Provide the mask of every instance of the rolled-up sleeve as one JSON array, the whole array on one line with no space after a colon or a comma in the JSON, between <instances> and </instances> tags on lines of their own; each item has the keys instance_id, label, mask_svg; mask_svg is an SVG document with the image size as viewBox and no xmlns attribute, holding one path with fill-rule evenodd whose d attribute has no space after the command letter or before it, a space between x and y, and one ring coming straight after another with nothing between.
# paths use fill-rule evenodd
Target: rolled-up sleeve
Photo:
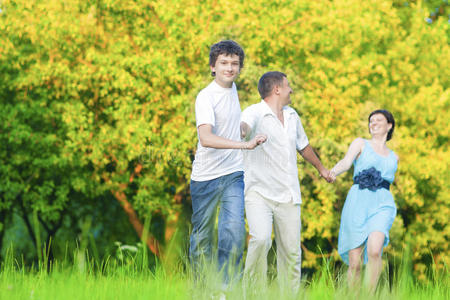
<instances>
[{"instance_id":1,"label":"rolled-up sleeve","mask_svg":"<svg viewBox=\"0 0 450 300\"><path fill-rule=\"evenodd\" d=\"M296 147L298 151L300 151L304 149L309 143L308 139L303 127L299 116L297 115L296 114L297 122L296 120L297 126Z\"/></svg>"}]
</instances>

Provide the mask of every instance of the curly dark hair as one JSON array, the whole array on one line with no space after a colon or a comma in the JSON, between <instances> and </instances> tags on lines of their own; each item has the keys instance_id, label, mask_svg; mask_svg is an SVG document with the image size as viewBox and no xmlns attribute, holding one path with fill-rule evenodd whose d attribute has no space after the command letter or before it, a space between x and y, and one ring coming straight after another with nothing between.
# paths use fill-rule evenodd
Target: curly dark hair
<instances>
[{"instance_id":1,"label":"curly dark hair","mask_svg":"<svg viewBox=\"0 0 450 300\"><path fill-rule=\"evenodd\" d=\"M389 124L392 124L392 126L387 135L387 141L389 141L392 137L394 131L395 125L395 120L393 116L389 111L383 109L379 109L370 113L369 118L368 116L368 121L370 124L370 119L373 115L378 114L383 114ZM370 132L370 129L369 130Z\"/></svg>"},{"instance_id":2,"label":"curly dark hair","mask_svg":"<svg viewBox=\"0 0 450 300\"><path fill-rule=\"evenodd\" d=\"M231 55L235 54L239 56L240 68L242 68L244 64L244 60L245 56L244 52L242 48L239 44L232 40L223 40L211 46L211 48L209 56L209 65L211 66L215 66L217 59L220 54ZM215 72L212 72L212 76L215 76Z\"/></svg>"}]
</instances>

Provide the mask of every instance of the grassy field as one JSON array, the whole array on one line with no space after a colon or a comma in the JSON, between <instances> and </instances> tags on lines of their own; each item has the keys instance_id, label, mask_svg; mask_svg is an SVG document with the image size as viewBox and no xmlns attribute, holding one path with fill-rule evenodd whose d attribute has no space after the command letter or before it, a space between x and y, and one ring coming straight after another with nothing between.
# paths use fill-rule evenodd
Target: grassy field
<instances>
[{"instance_id":1,"label":"grassy field","mask_svg":"<svg viewBox=\"0 0 450 300\"><path fill-rule=\"evenodd\" d=\"M220 285L219 275L214 272L207 271L201 284L195 284L189 271L180 263L173 263L165 266L161 265L152 269L142 267L142 257L129 255L108 259L99 264L86 260L86 256L77 253L72 261L56 262L52 265L42 264L32 267L25 267L10 255L2 265L0 276L0 299L61 299L65 300L74 299L220 299ZM328 261L312 278L303 278L302 287L298 295L291 295L285 289L280 290L275 280L266 285L247 287L240 280L225 292L226 299L255 299L259 300L270 299L403 299L411 300L418 299L450 299L448 270L441 274L434 274L432 280L426 284L417 284L408 269L400 266L398 273L393 275L393 283L389 286L385 270L375 295L368 295L364 289L349 291L342 275L345 271L333 271L332 262Z\"/></svg>"}]
</instances>

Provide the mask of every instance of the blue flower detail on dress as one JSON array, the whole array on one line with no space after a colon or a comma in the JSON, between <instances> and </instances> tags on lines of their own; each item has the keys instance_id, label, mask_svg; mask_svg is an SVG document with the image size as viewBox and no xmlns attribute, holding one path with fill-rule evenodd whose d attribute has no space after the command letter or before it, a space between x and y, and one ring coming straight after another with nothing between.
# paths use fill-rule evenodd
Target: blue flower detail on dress
<instances>
[{"instance_id":1,"label":"blue flower detail on dress","mask_svg":"<svg viewBox=\"0 0 450 300\"><path fill-rule=\"evenodd\" d=\"M354 182L359 185L359 189L363 189L367 188L371 191L375 191L381 188L383 188L383 183L384 179L381 176L381 172L377 170L373 167L369 168L362 171L354 178Z\"/></svg>"}]
</instances>

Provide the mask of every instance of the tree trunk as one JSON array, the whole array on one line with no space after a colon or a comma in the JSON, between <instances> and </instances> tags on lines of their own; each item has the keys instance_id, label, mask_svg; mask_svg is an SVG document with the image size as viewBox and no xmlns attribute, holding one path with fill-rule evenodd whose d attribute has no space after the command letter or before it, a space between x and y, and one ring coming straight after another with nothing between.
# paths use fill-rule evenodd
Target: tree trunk
<instances>
[{"instance_id":1,"label":"tree trunk","mask_svg":"<svg viewBox=\"0 0 450 300\"><path fill-rule=\"evenodd\" d=\"M22 219L24 220L26 227L32 241L35 246L36 250L38 248L37 243L37 241L34 230L28 217L28 213L25 208L21 195L18 195L17 197L20 207L22 215Z\"/></svg>"},{"instance_id":2,"label":"tree trunk","mask_svg":"<svg viewBox=\"0 0 450 300\"><path fill-rule=\"evenodd\" d=\"M127 197L123 191L128 187L128 183L119 184L120 190L112 190L111 192L120 204L124 210L128 217L130 222L137 233L141 241L144 230L144 225L140 222L138 217L130 202L127 199ZM156 257L160 258L160 246L158 241L153 237L148 234L145 242L148 248ZM131 174L129 179L129 183L133 182L134 178L139 175L143 168L142 164L137 164L134 170ZM111 183L111 179L104 175L103 174L103 178L107 183Z\"/></svg>"},{"instance_id":3,"label":"tree trunk","mask_svg":"<svg viewBox=\"0 0 450 300\"><path fill-rule=\"evenodd\" d=\"M0 210L0 223L2 224L2 228L0 230L0 254L3 247L3 239L6 229L6 210L2 210L1 212ZM2 259L1 255L0 257L0 261Z\"/></svg>"},{"instance_id":4,"label":"tree trunk","mask_svg":"<svg viewBox=\"0 0 450 300\"><path fill-rule=\"evenodd\" d=\"M140 238L142 239L143 230L144 228L143 224L139 221L138 217L131 204L127 200L125 193L120 191L113 191L112 193L121 205L128 217L130 222L134 228ZM154 238L148 235L145 242L147 246L152 253L158 257L160 257L160 246L158 241Z\"/></svg>"}]
</instances>

